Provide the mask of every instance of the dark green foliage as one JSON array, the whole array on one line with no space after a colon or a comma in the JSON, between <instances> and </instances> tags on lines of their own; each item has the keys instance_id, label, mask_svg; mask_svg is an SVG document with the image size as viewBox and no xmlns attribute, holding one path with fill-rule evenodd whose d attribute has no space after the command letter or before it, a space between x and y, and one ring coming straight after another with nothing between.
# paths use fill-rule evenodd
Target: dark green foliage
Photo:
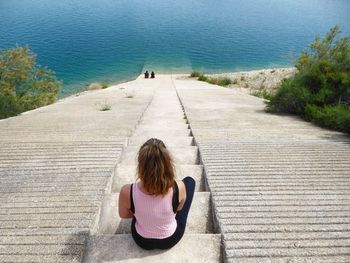
<instances>
[{"instance_id":1,"label":"dark green foliage","mask_svg":"<svg viewBox=\"0 0 350 263\"><path fill-rule=\"evenodd\" d=\"M36 64L36 55L30 51L28 47L22 47L16 46L16 48L3 51L0 55L0 118L4 118L16 115L23 111L29 110L53 103L56 99L60 87L60 83L56 78L53 72L45 67L42 67Z\"/></svg>"},{"instance_id":2,"label":"dark green foliage","mask_svg":"<svg viewBox=\"0 0 350 263\"><path fill-rule=\"evenodd\" d=\"M216 78L212 77L208 77L204 75L200 75L198 78L199 81L203 81L207 82L211 84L222 86L224 87L229 85L232 84L232 80L230 78L224 77L220 77Z\"/></svg>"},{"instance_id":3,"label":"dark green foliage","mask_svg":"<svg viewBox=\"0 0 350 263\"><path fill-rule=\"evenodd\" d=\"M204 75L200 75L198 78L199 81L208 81L208 77L207 77Z\"/></svg>"},{"instance_id":4,"label":"dark green foliage","mask_svg":"<svg viewBox=\"0 0 350 263\"><path fill-rule=\"evenodd\" d=\"M267 108L270 111L291 113L299 115L322 126L348 132L348 120L350 101L350 37L337 38L340 32L339 27L336 26L330 30L324 38L316 37L315 41L310 45L310 51L301 54L296 63L298 71L293 78L283 81L277 92L273 95L268 103ZM339 114L339 119L336 115Z\"/></svg>"},{"instance_id":5,"label":"dark green foliage","mask_svg":"<svg viewBox=\"0 0 350 263\"><path fill-rule=\"evenodd\" d=\"M349 133L350 135L350 108L344 105L340 104L333 106L318 107L314 105L308 104L305 109L305 118L323 127L330 128Z\"/></svg>"},{"instance_id":6,"label":"dark green foliage","mask_svg":"<svg viewBox=\"0 0 350 263\"><path fill-rule=\"evenodd\" d=\"M302 86L298 85L291 79L286 79L282 81L281 85L275 94L270 96L269 100L267 107L268 111L273 112L283 112L291 114L303 114L305 106L307 105L310 99L310 93L308 89Z\"/></svg>"},{"instance_id":7,"label":"dark green foliage","mask_svg":"<svg viewBox=\"0 0 350 263\"><path fill-rule=\"evenodd\" d=\"M197 77L197 79L200 75L201 77L201 73L196 71L193 71L190 75L190 77Z\"/></svg>"},{"instance_id":8,"label":"dark green foliage","mask_svg":"<svg viewBox=\"0 0 350 263\"><path fill-rule=\"evenodd\" d=\"M0 93L0 119L6 118L17 115L18 114L23 111L23 109L19 103L18 104L16 96L13 93L7 92L4 92Z\"/></svg>"},{"instance_id":9,"label":"dark green foliage","mask_svg":"<svg viewBox=\"0 0 350 263\"><path fill-rule=\"evenodd\" d=\"M218 78L217 83L217 85L223 86L227 86L231 84L232 84L232 82L230 78L225 77L223 78Z\"/></svg>"}]
</instances>

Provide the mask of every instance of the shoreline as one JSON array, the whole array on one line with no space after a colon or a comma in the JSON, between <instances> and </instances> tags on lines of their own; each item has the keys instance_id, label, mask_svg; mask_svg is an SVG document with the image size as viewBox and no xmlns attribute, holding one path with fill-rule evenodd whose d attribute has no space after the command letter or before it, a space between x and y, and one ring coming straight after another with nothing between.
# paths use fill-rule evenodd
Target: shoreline
<instances>
[{"instance_id":1,"label":"shoreline","mask_svg":"<svg viewBox=\"0 0 350 263\"><path fill-rule=\"evenodd\" d=\"M273 67L271 68L266 68L250 70L242 71L236 71L217 73L206 73L207 76L212 77L225 77L229 78L233 81L237 80L237 84L231 84L226 88L237 88L245 92L245 93L249 93L260 90L265 89L270 92L276 89L277 85L281 82L283 78L287 78L295 74L297 68L293 67ZM65 99L79 96L87 94L101 89L92 90L88 90L88 85L85 84L86 90L81 91L64 97L58 98L57 102L61 101ZM144 74L142 73L131 80L123 81L113 81L110 85L109 83L107 89L132 81L134 81L138 78ZM161 75L171 75L184 77L188 76L192 73L190 72L186 73L174 73L176 74L158 73Z\"/></svg>"},{"instance_id":2,"label":"shoreline","mask_svg":"<svg viewBox=\"0 0 350 263\"><path fill-rule=\"evenodd\" d=\"M228 88L244 94L251 95L259 97L264 97L264 94L273 92L276 88L283 78L287 78L295 74L296 70L297 71L295 67L286 67L282 68L267 68L236 72L230 72L210 74L205 74L206 76L219 78L223 78L227 77L231 79L234 84L231 84L222 88ZM23 112L17 116L27 114L33 111L37 111L45 107L68 100L85 95L89 95L97 91L107 90L111 88L118 88L118 86L123 85L136 80L139 78L143 78L143 73L134 78L134 79L113 84L104 89L85 90L65 97L59 98L52 104L41 107L28 111ZM185 73L167 74L159 73L158 75L171 75L178 78L189 79L196 79L190 77L191 72L189 73ZM16 116L6 118L0 120L0 121L7 120ZM237 79L237 83L233 82Z\"/></svg>"}]
</instances>

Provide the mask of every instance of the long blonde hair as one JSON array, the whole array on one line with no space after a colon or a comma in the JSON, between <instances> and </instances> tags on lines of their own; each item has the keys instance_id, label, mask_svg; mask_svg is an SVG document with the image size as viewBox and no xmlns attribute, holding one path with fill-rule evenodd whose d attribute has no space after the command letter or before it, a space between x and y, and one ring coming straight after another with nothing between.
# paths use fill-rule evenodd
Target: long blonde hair
<instances>
[{"instance_id":1,"label":"long blonde hair","mask_svg":"<svg viewBox=\"0 0 350 263\"><path fill-rule=\"evenodd\" d=\"M168 191L173 185L175 180L175 174L173 161L171 156L164 143L160 140L155 138L151 138L144 143L141 147L138 153L138 157L137 174L142 183L144 188L148 193L156 195L165 195Z\"/></svg>"}]
</instances>

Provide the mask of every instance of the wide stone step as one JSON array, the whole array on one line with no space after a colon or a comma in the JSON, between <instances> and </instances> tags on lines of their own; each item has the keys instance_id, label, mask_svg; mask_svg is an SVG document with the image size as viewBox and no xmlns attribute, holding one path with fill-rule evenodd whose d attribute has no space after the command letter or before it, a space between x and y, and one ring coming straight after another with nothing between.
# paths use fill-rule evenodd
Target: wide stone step
<instances>
[{"instance_id":1,"label":"wide stone step","mask_svg":"<svg viewBox=\"0 0 350 263\"><path fill-rule=\"evenodd\" d=\"M156 118L158 119L150 118L142 118L142 119L139 123L139 125L151 125L158 126L163 125L165 126L178 124L179 125L187 124L186 119L182 118L170 118L172 119L166 118Z\"/></svg>"},{"instance_id":2,"label":"wide stone step","mask_svg":"<svg viewBox=\"0 0 350 263\"><path fill-rule=\"evenodd\" d=\"M181 124L183 123L188 124L188 121L185 116L180 116L182 117L177 116L171 117L165 117L167 116L161 117L143 116L141 121L139 122L140 126L142 124L152 124L159 125L159 123L162 123L162 125L178 123Z\"/></svg>"},{"instance_id":3,"label":"wide stone step","mask_svg":"<svg viewBox=\"0 0 350 263\"><path fill-rule=\"evenodd\" d=\"M118 203L119 193L113 193L106 195L103 201L100 214L100 218L97 231L98 234L130 233L130 229L131 219L120 219L118 212ZM188 233L211 233L213 228L212 224L212 220L210 204L210 192L196 192L194 196L190 211L188 217L186 231Z\"/></svg>"},{"instance_id":4,"label":"wide stone step","mask_svg":"<svg viewBox=\"0 0 350 263\"><path fill-rule=\"evenodd\" d=\"M346 263L350 262L350 256L348 255L343 256L343 255L329 255L325 256L305 256L301 257L285 256L262 257L261 256L235 257L227 258L226 261L228 263L275 263L298 262L302 262L323 263Z\"/></svg>"},{"instance_id":5,"label":"wide stone step","mask_svg":"<svg viewBox=\"0 0 350 263\"><path fill-rule=\"evenodd\" d=\"M190 130L188 129L160 129L156 128L150 129L146 129L138 128L133 134L134 136L138 136L142 135L144 136L146 135L150 137L150 138L155 137L156 138L159 136L169 135L172 136L190 136Z\"/></svg>"},{"instance_id":6,"label":"wide stone step","mask_svg":"<svg viewBox=\"0 0 350 263\"><path fill-rule=\"evenodd\" d=\"M114 180L112 186L112 192L120 192L121 187L125 184L131 183L135 182L136 178L136 165L121 165L117 166L115 175ZM196 183L196 191L204 191L204 183L202 179L203 171L203 166L199 165L175 165L176 173L178 179L182 179L187 176L190 176L195 179Z\"/></svg>"},{"instance_id":7,"label":"wide stone step","mask_svg":"<svg viewBox=\"0 0 350 263\"><path fill-rule=\"evenodd\" d=\"M165 118L174 119L180 120L185 118L185 116L182 112L168 113L167 112L157 113L146 112L143 116L143 118L141 119L148 120L165 119Z\"/></svg>"},{"instance_id":8,"label":"wide stone step","mask_svg":"<svg viewBox=\"0 0 350 263\"><path fill-rule=\"evenodd\" d=\"M317 257L328 256L341 255L345 255L349 257L349 247L344 246L336 247L327 247L318 246L314 247L280 247L268 248L234 249L227 249L226 251L228 258L256 257L268 257L272 258L277 257L299 257L301 261L298 262L313 262L315 261L311 261L303 260L302 257L310 257L312 256ZM233 263L237 261L232 260ZM259 260L255 262L260 262ZM290 261L288 262L294 262ZM295 262L299 261L294 261Z\"/></svg>"},{"instance_id":9,"label":"wide stone step","mask_svg":"<svg viewBox=\"0 0 350 263\"><path fill-rule=\"evenodd\" d=\"M56 263L58 262L63 263L80 262L81 255L79 254L76 255L72 254L58 254L60 253L40 255L28 253L26 254L6 254L0 255L0 262L22 263L29 262L39 262L52 263ZM37 246L36 249L40 249Z\"/></svg>"},{"instance_id":10,"label":"wide stone step","mask_svg":"<svg viewBox=\"0 0 350 263\"><path fill-rule=\"evenodd\" d=\"M182 146L191 146L193 142L193 137L191 136L175 136L163 135L165 136L157 137L157 138L163 141L167 148L168 147L172 147L181 145ZM128 139L128 145L130 146L141 147L150 137L146 135L142 135L138 136L133 136Z\"/></svg>"},{"instance_id":11,"label":"wide stone step","mask_svg":"<svg viewBox=\"0 0 350 263\"><path fill-rule=\"evenodd\" d=\"M11 255L26 254L39 255L37 256L46 255L55 255L59 254L68 255L75 255L77 256L83 253L84 248L84 244L68 244L70 245L62 244L53 244L45 245L47 244L21 245L16 244L14 245L10 245L0 245L1 253L2 255L6 254ZM1 262L14 262L9 259L8 261L0 261Z\"/></svg>"},{"instance_id":12,"label":"wide stone step","mask_svg":"<svg viewBox=\"0 0 350 263\"><path fill-rule=\"evenodd\" d=\"M155 123L149 124L151 123L143 123L138 125L137 129L147 129L152 130L156 129L163 130L176 129L180 129L187 130L189 127L190 126L183 121L181 122L169 123L168 121L164 120L157 120L157 122ZM164 125L165 124L167 125Z\"/></svg>"},{"instance_id":13,"label":"wide stone step","mask_svg":"<svg viewBox=\"0 0 350 263\"><path fill-rule=\"evenodd\" d=\"M210 263L221 262L220 254L221 246L221 235L217 234L185 234L179 243L169 250L144 250L138 247L132 238L130 234L121 234L119 235L113 235L93 236L89 237L82 262L87 263L107 262L111 263L116 262L129 262L156 263L173 262Z\"/></svg>"},{"instance_id":14,"label":"wide stone step","mask_svg":"<svg viewBox=\"0 0 350 263\"><path fill-rule=\"evenodd\" d=\"M197 152L198 151L196 146L187 146L183 147L168 147L171 154L173 158L175 164L187 164L191 165L196 164L198 163ZM127 164L131 165L129 164L135 165L137 161L137 154L139 150L139 147L129 146L128 146L123 153L120 163L124 165Z\"/></svg>"}]
</instances>

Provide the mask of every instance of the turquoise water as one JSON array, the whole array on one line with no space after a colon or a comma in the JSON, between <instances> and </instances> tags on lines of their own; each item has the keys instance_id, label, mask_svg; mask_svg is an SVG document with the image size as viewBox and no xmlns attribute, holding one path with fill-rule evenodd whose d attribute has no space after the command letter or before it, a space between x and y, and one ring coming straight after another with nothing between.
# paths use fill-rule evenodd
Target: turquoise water
<instances>
[{"instance_id":1,"label":"turquoise water","mask_svg":"<svg viewBox=\"0 0 350 263\"><path fill-rule=\"evenodd\" d=\"M340 25L345 35L350 35L350 1L346 0L98 0L19 0L0 0L0 49L14 47L16 43L21 45L28 44L37 55L39 63L52 69L63 82L62 96L83 90L86 84L91 82L114 83L132 79L141 73L144 68L164 73L187 72L194 70L209 72L235 71L278 66L290 66L298 55L314 38L316 34L323 34L336 24Z\"/></svg>"}]
</instances>

